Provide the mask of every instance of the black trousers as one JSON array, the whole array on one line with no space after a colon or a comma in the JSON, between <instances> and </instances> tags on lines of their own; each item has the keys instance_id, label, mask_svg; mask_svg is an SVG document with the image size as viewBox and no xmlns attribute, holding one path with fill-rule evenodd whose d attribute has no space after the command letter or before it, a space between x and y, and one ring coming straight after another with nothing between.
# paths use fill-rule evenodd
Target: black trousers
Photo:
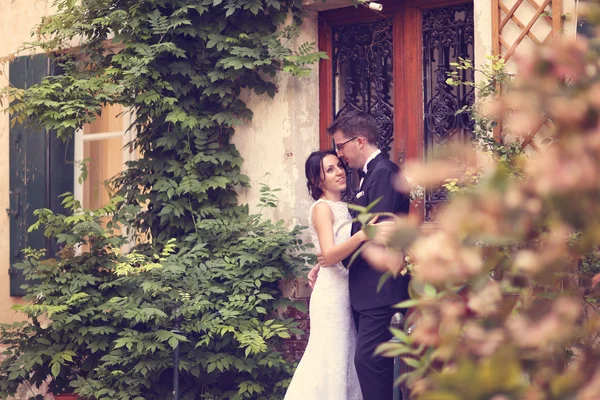
<instances>
[{"instance_id":1,"label":"black trousers","mask_svg":"<svg viewBox=\"0 0 600 400\"><path fill-rule=\"evenodd\" d=\"M400 310L387 307L361 311L352 310L357 332L357 340L354 360L364 400L393 400L393 358L382 357L373 355L377 346L391 339L393 335L389 330L391 317Z\"/></svg>"}]
</instances>

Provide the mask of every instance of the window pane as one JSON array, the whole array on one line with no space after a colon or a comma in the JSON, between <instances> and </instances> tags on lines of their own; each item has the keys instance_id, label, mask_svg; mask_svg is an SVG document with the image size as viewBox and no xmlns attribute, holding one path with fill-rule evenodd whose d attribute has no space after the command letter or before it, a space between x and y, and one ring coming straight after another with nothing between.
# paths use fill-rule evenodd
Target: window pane
<instances>
[{"instance_id":1,"label":"window pane","mask_svg":"<svg viewBox=\"0 0 600 400\"><path fill-rule=\"evenodd\" d=\"M123 107L120 105L115 105L111 106L105 106L100 117L90 124L85 125L83 128L84 135L87 134L109 132L124 131Z\"/></svg>"},{"instance_id":2,"label":"window pane","mask_svg":"<svg viewBox=\"0 0 600 400\"><path fill-rule=\"evenodd\" d=\"M83 186L83 208L88 209L95 209L106 205L109 200L109 193L105 183L123 170L123 135L114 138L85 141L83 158L88 170L88 174ZM84 136L94 134L125 131L123 107L118 105L104 107L101 116L92 123L83 127Z\"/></svg>"},{"instance_id":3,"label":"window pane","mask_svg":"<svg viewBox=\"0 0 600 400\"><path fill-rule=\"evenodd\" d=\"M107 204L109 200L109 193L105 184L107 180L113 177L122 171L123 167L122 153L123 141L121 136L116 138L86 142L84 145L84 160L86 160L88 171L88 176L84 183L83 198L83 207L86 209L95 209L103 206Z\"/></svg>"}]
</instances>

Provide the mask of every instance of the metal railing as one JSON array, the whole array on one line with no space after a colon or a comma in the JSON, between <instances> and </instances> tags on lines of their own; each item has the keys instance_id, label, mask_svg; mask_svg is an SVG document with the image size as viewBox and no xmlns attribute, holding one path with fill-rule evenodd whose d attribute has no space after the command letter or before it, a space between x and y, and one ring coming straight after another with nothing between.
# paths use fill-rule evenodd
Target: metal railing
<instances>
[{"instance_id":1,"label":"metal railing","mask_svg":"<svg viewBox=\"0 0 600 400\"><path fill-rule=\"evenodd\" d=\"M408 368L402 360L400 356L396 356L394 359L393 382L395 383L401 374L408 372ZM393 392L393 400L409 400L409 394L407 386L404 383L399 385L394 385ZM391 318L390 326L395 329L404 330L405 319L402 313L398 312ZM415 327L413 324L406 331L407 336L411 334ZM400 339L394 337L389 341L392 343L401 343Z\"/></svg>"},{"instance_id":2,"label":"metal railing","mask_svg":"<svg viewBox=\"0 0 600 400\"><path fill-rule=\"evenodd\" d=\"M179 353L180 347L179 340L176 347L174 350L173 359L174 363L173 372L173 400L179 400L179 365L180 357ZM170 332L177 334L181 334L182 332L180 329L180 324L183 318L179 313L179 308L177 308L175 312L176 316L174 320L174 325Z\"/></svg>"}]
</instances>

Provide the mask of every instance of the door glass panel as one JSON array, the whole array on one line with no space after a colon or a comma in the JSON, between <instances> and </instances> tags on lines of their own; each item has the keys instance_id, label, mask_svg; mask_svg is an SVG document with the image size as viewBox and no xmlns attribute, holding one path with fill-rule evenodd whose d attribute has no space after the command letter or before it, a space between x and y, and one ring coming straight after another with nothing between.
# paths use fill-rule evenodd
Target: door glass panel
<instances>
[{"instance_id":1,"label":"door glass panel","mask_svg":"<svg viewBox=\"0 0 600 400\"><path fill-rule=\"evenodd\" d=\"M393 78L393 50L392 19L374 21L373 22L345 25L333 28L333 56L332 60L333 70L333 118L335 119L351 110L360 110L371 114L375 119L379 127L378 146L388 158L394 133ZM356 174L351 174L349 177L350 197L358 187L358 180Z\"/></svg>"},{"instance_id":2,"label":"door glass panel","mask_svg":"<svg viewBox=\"0 0 600 400\"><path fill-rule=\"evenodd\" d=\"M439 151L447 143L452 140L467 140L472 138L472 125L468 113L455 114L462 106L474 104L474 88L461 85L457 87L446 84L447 74L451 68L450 63L458 62L459 58L474 60L474 16L472 3L456 6L426 10L422 12L424 113L424 153L426 158ZM447 196L446 188L438 187L426 191L425 202L425 221L431 221L441 206L446 202ZM460 71L460 78L465 81L474 81L473 69Z\"/></svg>"}]
</instances>

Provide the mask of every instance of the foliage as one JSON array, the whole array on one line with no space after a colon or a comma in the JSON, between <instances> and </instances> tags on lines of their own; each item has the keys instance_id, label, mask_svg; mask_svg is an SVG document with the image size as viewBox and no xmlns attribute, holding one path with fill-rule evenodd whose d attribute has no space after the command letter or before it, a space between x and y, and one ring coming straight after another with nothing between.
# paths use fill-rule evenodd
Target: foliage
<instances>
[{"instance_id":1,"label":"foliage","mask_svg":"<svg viewBox=\"0 0 600 400\"><path fill-rule=\"evenodd\" d=\"M281 297L278 285L280 280L293 273L293 266L300 263L292 253L301 247L297 236L300 227L291 232L280 222L276 224L261 219L260 215L249 215L232 226L211 224L211 228L222 243L214 245L193 241L165 246L160 255L150 256L134 251L115 267L117 278L114 285L137 288L108 300L113 315L124 324L113 346L97 367L97 376L92 380L79 379L74 385L81 396L112 399L149 398L160 399L170 397L173 350L179 345L183 398L230 399L279 399L291 372L290 367L273 347L282 338L290 338L290 332L299 333L293 320L279 320L274 312L290 303ZM264 194L271 199L272 194L266 189Z\"/></svg>"},{"instance_id":2,"label":"foliage","mask_svg":"<svg viewBox=\"0 0 600 400\"><path fill-rule=\"evenodd\" d=\"M278 352L273 350L279 340L299 332L294 321L277 318L277 311L293 304L282 298L278 286L280 280L294 273L294 266L302 262L301 243L297 237L300 226L290 232L281 221L276 224L250 214L235 227L213 227L228 245L213 248L203 244L175 244L174 240L167 242L158 255L149 255L136 251L121 256L120 249L126 242L115 226L103 229L103 218L112 213L124 218L124 210L115 210L120 198L115 198L107 207L91 212L83 212L72 196L66 196L63 203L74 213L70 216L58 215L46 209L35 211L39 218L33 229L43 226L47 236L56 238L65 245L59 260L42 260L43 251L28 251L28 259L19 266L33 283L28 286L28 298L33 304L14 307L28 316L28 322L2 326L0 343L8 346L8 357L0 366L0 397L14 393L18 385L28 380L37 387L49 375L54 376L50 388L53 393L75 390L84 397L103 399L166 399L172 389L173 351L179 345L182 398L242 399L246 398L279 399L291 372L290 367ZM275 198L266 187L263 192L271 202Z\"/></svg>"},{"instance_id":3,"label":"foliage","mask_svg":"<svg viewBox=\"0 0 600 400\"><path fill-rule=\"evenodd\" d=\"M600 235L600 144L598 92L600 88L598 40L558 38L519 60L519 72L492 105L495 117L512 126L512 134L525 136L547 115L555 128L553 145L534 157L513 151L504 159L497 152L476 184L455 194L432 226L425 230L409 219L399 218L397 224L402 234L392 237L387 250L367 249L362 253L375 265L388 269L406 251L412 264L411 299L397 306L413 310L406 323L415 327L412 333L394 332L400 343L383 344L378 350L386 356L400 356L410 369L398 380L408 385L414 399L482 400L535 399L600 399L600 350L598 346L600 319L597 307L599 275L597 245ZM440 170L453 170L452 165L437 160L431 164L407 166L407 173L420 184L429 184L420 177L440 176ZM600 3L588 2L591 9L590 19L600 22Z\"/></svg>"},{"instance_id":4,"label":"foliage","mask_svg":"<svg viewBox=\"0 0 600 400\"><path fill-rule=\"evenodd\" d=\"M477 100L473 105L464 107L456 112L470 114L473 127L474 142L481 151L493 157L495 161L510 163L513 155L521 154L520 142L516 140L508 140L506 131L498 132L499 137L495 137L494 130L498 126L497 119L489 109L492 102L500 96L502 89L511 82L512 76L507 72L504 60L498 56L485 56L490 63L484 65L479 69L474 68L471 60L460 58L458 63L450 63L456 69L449 72L446 83L452 86L463 85L473 87L477 94ZM460 71L471 69L483 75L483 80L478 83L462 80Z\"/></svg>"},{"instance_id":5,"label":"foliage","mask_svg":"<svg viewBox=\"0 0 600 400\"><path fill-rule=\"evenodd\" d=\"M285 337L294 326L271 315L282 300L275 282L293 272L293 266L303 264L305 256L294 253L300 244L295 237L300 228L290 231L280 222L273 224L249 213L248 207L238 205L236 188L249 186L249 178L240 172L243 159L230 141L236 125L253 117L243 99L250 94L275 96L277 91L276 74L281 71L302 77L323 54L314 51L315 43L299 44L296 54L286 47L295 41L302 16L301 2L294 0L160 0L114 2L103 0L76 1L57 0L57 13L44 19L37 29L37 41L26 45L52 53L61 73L23 91L11 87L3 91L14 122L32 121L66 139L85 124L94 120L106 105L121 104L135 117L131 128L136 134L128 148L140 154L140 160L128 163L128 169L110 183L118 197L112 223L126 225L138 244L136 251L114 266L116 253L109 253L98 259L92 252L62 261L78 265L86 255L102 271L119 271L119 275L102 287L117 292L106 305L111 323L118 323L117 336L107 337L106 354L93 362L93 375L80 374L74 386L80 394L102 399L163 398L172 388L168 374L174 344L181 343L184 398L279 398L289 370L279 354L271 349L277 337ZM84 236L67 230L60 232L71 240L82 241ZM180 320L180 333L175 334L173 319ZM274 203L267 189L266 203ZM64 304L65 298L57 297L57 304ZM65 287L70 295L80 293Z\"/></svg>"},{"instance_id":6,"label":"foliage","mask_svg":"<svg viewBox=\"0 0 600 400\"><path fill-rule=\"evenodd\" d=\"M0 325L0 344L6 347L6 358L0 365L0 397L4 398L14 393L19 385L28 381L34 386L40 386L49 375L54 376L50 386L51 392L57 394L69 389L69 383L77 376L85 377L94 375L94 367L107 352L120 329L120 325L108 311L107 300L121 293L122 289L111 285L115 279L111 271L118 261L118 249L126 242L111 229L104 229L101 223L104 216L115 211L115 205L119 199L115 198L110 204L93 212L78 213L69 216L57 215L46 209L35 210L39 219L33 229L43 225L47 236L52 236L65 245L58 259L44 259L45 250L26 250L26 260L15 266L22 269L30 282L26 287L30 304L16 305L14 309L27 315L27 322ZM79 206L72 196L66 195L62 203L71 210L78 210ZM83 245L90 249L77 254L76 247Z\"/></svg>"},{"instance_id":7,"label":"foliage","mask_svg":"<svg viewBox=\"0 0 600 400\"><path fill-rule=\"evenodd\" d=\"M200 2L180 0L171 2L129 2L114 4L103 1L83 2L57 1L58 13L46 19L37 29L41 40L32 44L48 51L68 48L79 39L80 46L58 53L56 60L63 74L48 78L24 92L10 87L6 92L9 100L19 100L9 106L13 120L32 120L63 137L68 137L78 128L95 119L106 104L122 104L135 114L133 127L138 137L129 145L143 156L141 160L130 163L128 171L113 182L128 204L148 204L135 221L137 231L161 242L197 231L195 213L200 212L199 219L234 218L242 211L236 209L235 185L248 186L249 179L240 173L242 157L229 140L237 123L253 118L242 98L247 91L275 96L278 87L272 79L280 69L301 76L308 71L307 65L325 55L311 52L315 43L300 45L297 55L284 46L294 39L301 16L300 3L293 0L235 1L204 0ZM288 14L293 14L294 23L285 27Z\"/></svg>"},{"instance_id":8,"label":"foliage","mask_svg":"<svg viewBox=\"0 0 600 400\"><path fill-rule=\"evenodd\" d=\"M523 152L519 138L510 135L508 128L499 126L497 117L494 113L493 104L500 96L503 88L510 84L512 77L507 71L504 60L498 56L485 56L489 63L478 69L474 68L472 61L460 58L458 63L450 63L456 69L449 71L446 83L452 86L464 85L475 88L477 99L473 105L462 107L457 113L468 113L472 123L474 145L486 158L490 157L493 161L501 164L517 178L520 174L520 167L517 161ZM470 187L478 182L481 177L481 168L468 168L461 178L452 178L447 180L444 186L451 194L465 187ZM460 71L472 69L484 77L479 83L462 80Z\"/></svg>"}]
</instances>

